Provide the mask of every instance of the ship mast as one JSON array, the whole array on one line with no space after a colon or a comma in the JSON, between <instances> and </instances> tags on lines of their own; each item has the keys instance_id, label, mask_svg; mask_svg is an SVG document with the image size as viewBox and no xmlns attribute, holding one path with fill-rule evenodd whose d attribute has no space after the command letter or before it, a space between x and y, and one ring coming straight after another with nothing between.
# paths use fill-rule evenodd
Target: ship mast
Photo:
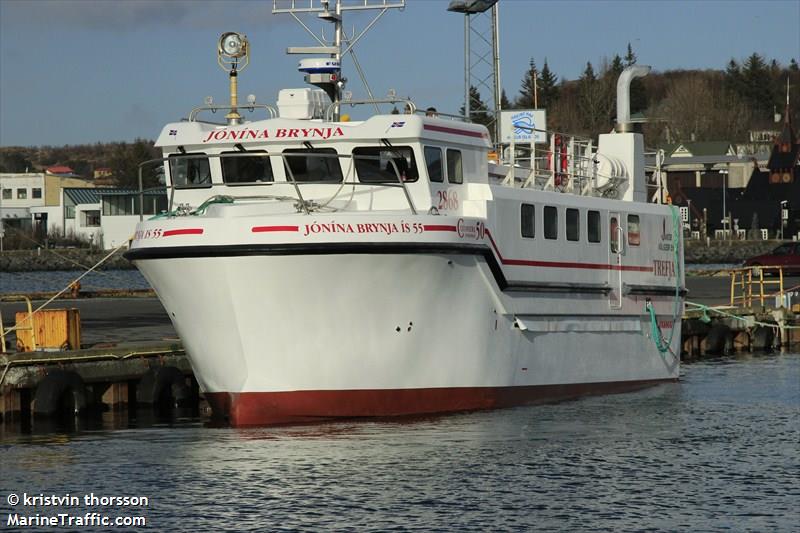
<instances>
[{"instance_id":1,"label":"ship mast","mask_svg":"<svg viewBox=\"0 0 800 533\"><path fill-rule=\"evenodd\" d=\"M355 45L389 9L405 7L405 0L356 0L346 3L342 0L273 0L273 14L289 14L312 36L319 46L301 47L287 47L287 54L326 54L336 68L317 69L312 66L304 67L301 60L301 69L306 72L305 81L324 89L335 105L334 120L338 121L340 117L339 103L343 100L344 88L348 80L341 75L341 61L349 52L360 77L372 99L371 91L353 50ZM360 33L348 37L343 30L343 12L359 10L381 10ZM316 13L318 19L334 24L333 42L329 45L325 39L324 31L318 36L297 14Z\"/></svg>"}]
</instances>

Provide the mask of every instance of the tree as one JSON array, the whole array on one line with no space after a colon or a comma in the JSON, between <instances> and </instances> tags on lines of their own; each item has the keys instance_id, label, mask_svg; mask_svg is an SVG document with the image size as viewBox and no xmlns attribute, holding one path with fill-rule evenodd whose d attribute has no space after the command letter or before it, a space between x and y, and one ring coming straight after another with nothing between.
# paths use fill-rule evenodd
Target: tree
<instances>
[{"instance_id":1,"label":"tree","mask_svg":"<svg viewBox=\"0 0 800 533\"><path fill-rule=\"evenodd\" d=\"M539 95L540 93L539 106L545 109L553 105L558 98L559 92L557 76L549 69L547 60L546 58L539 78Z\"/></svg>"},{"instance_id":2,"label":"tree","mask_svg":"<svg viewBox=\"0 0 800 533\"><path fill-rule=\"evenodd\" d=\"M617 79L624 69L624 65L622 60L617 53L613 58L610 66L608 70L607 75L611 76L615 80Z\"/></svg>"},{"instance_id":3,"label":"tree","mask_svg":"<svg viewBox=\"0 0 800 533\"><path fill-rule=\"evenodd\" d=\"M627 46L627 50L626 54L624 58L625 66L630 66L636 63L637 59L636 54L632 50L630 42L628 42Z\"/></svg>"},{"instance_id":4,"label":"tree","mask_svg":"<svg viewBox=\"0 0 800 533\"><path fill-rule=\"evenodd\" d=\"M506 110L514 108L513 107L513 105L508 98L506 94L505 89L504 88L501 92L501 97L500 106L502 110Z\"/></svg>"},{"instance_id":5,"label":"tree","mask_svg":"<svg viewBox=\"0 0 800 533\"><path fill-rule=\"evenodd\" d=\"M587 62L586 67L578 81L577 98L577 105L579 112L579 118L583 132L592 136L608 130L608 118L612 100L609 96L608 84L597 78L591 62Z\"/></svg>"},{"instance_id":6,"label":"tree","mask_svg":"<svg viewBox=\"0 0 800 533\"><path fill-rule=\"evenodd\" d=\"M33 172L33 166L29 158L23 152L17 151L10 151L0 154L0 172L15 173Z\"/></svg>"},{"instance_id":7,"label":"tree","mask_svg":"<svg viewBox=\"0 0 800 533\"><path fill-rule=\"evenodd\" d=\"M534 93L535 88L538 83L538 71L534 60L532 57L529 62L529 68L522 79L520 93L516 103L516 107L523 108L535 108L536 99Z\"/></svg>"},{"instance_id":8,"label":"tree","mask_svg":"<svg viewBox=\"0 0 800 533\"><path fill-rule=\"evenodd\" d=\"M791 58L789 66L789 70L792 72L796 72L800 71L800 67L798 67L798 65L797 61L793 58Z\"/></svg>"},{"instance_id":9,"label":"tree","mask_svg":"<svg viewBox=\"0 0 800 533\"><path fill-rule=\"evenodd\" d=\"M484 125L488 127L492 123L494 118L490 112L487 106L483 101L477 88L471 85L469 90L470 100L470 118L473 122ZM460 109L460 114L465 115L465 110L463 106Z\"/></svg>"}]
</instances>

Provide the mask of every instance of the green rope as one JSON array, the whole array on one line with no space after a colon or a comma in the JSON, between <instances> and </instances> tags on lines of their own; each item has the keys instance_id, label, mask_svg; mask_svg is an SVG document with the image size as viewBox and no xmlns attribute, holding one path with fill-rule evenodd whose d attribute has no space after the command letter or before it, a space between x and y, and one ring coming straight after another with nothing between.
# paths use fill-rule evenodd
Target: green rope
<instances>
[{"instance_id":1,"label":"green rope","mask_svg":"<svg viewBox=\"0 0 800 533\"><path fill-rule=\"evenodd\" d=\"M703 310L703 316L699 319L704 322L710 322L710 318L708 316L708 312L714 313L733 319L752 323L753 324L778 329L782 327L785 329L800 329L800 326L795 326L787 325L781 326L774 323L769 323L753 320L747 317L724 311L724 310L704 305L699 303L686 301L686 305L693 306L693 310Z\"/></svg>"},{"instance_id":2,"label":"green rope","mask_svg":"<svg viewBox=\"0 0 800 533\"><path fill-rule=\"evenodd\" d=\"M191 216L198 216L203 215L209 206L215 204L231 204L235 202L234 198L229 196L218 195L210 198L194 210L188 213ZM167 212L158 214L148 219L151 220L156 220L164 218L168 218L178 216L178 210L174 210Z\"/></svg>"},{"instance_id":3,"label":"green rope","mask_svg":"<svg viewBox=\"0 0 800 533\"><path fill-rule=\"evenodd\" d=\"M651 302L648 300L645 305L645 310L650 314L651 328L651 336L659 352L663 354L669 351L673 340L676 328L675 323L680 317L680 284L682 276L680 265L680 257L679 246L682 241L680 236L682 232L681 227L682 223L680 217L680 213L676 206L670 204L673 226L673 235L675 239L673 245L673 258L675 277L675 293L673 305L673 326L670 332L669 339L665 339L658 324L655 310Z\"/></svg>"}]
</instances>

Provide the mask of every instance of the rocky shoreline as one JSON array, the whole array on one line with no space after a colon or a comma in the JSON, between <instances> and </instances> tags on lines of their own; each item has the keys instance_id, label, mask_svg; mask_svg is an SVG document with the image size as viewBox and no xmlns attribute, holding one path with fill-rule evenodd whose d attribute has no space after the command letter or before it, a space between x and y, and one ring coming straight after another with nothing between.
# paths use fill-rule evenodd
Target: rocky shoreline
<instances>
[{"instance_id":1,"label":"rocky shoreline","mask_svg":"<svg viewBox=\"0 0 800 533\"><path fill-rule=\"evenodd\" d=\"M61 249L17 250L0 252L0 272L48 271L61 270L85 270L94 265L107 255L108 251L71 248ZM702 241L690 240L685 242L685 259L687 264L739 264L749 257L768 252L778 245L781 241L712 241L707 244ZM124 251L119 251L104 263L102 269L133 269L133 265L121 256Z\"/></svg>"}]
</instances>

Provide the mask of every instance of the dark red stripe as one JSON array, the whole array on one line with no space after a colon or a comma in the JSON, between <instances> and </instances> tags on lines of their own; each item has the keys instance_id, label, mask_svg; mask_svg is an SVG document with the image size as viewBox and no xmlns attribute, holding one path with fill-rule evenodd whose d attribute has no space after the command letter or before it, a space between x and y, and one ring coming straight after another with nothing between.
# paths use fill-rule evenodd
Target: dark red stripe
<instances>
[{"instance_id":1,"label":"dark red stripe","mask_svg":"<svg viewBox=\"0 0 800 533\"><path fill-rule=\"evenodd\" d=\"M188 228L184 229L167 230L162 233L162 237L166 237L180 235L200 235L204 233L204 230L201 228Z\"/></svg>"},{"instance_id":2,"label":"dark red stripe","mask_svg":"<svg viewBox=\"0 0 800 533\"><path fill-rule=\"evenodd\" d=\"M601 270L647 272L652 272L654 267L650 266L617 265L602 263L587 263L567 262L509 259L503 258L489 230L487 228L486 233L495 252L502 265L517 266L526 266L550 268L567 268L582 269Z\"/></svg>"},{"instance_id":3,"label":"dark red stripe","mask_svg":"<svg viewBox=\"0 0 800 533\"><path fill-rule=\"evenodd\" d=\"M454 232L458 231L455 225L424 225L424 231L437 231Z\"/></svg>"},{"instance_id":4,"label":"dark red stripe","mask_svg":"<svg viewBox=\"0 0 800 533\"><path fill-rule=\"evenodd\" d=\"M433 125L425 124L423 129L439 132L465 136L477 138L484 138L484 134L482 132L478 132L442 126Z\"/></svg>"},{"instance_id":5,"label":"dark red stripe","mask_svg":"<svg viewBox=\"0 0 800 533\"><path fill-rule=\"evenodd\" d=\"M380 417L452 412L485 409L562 400L595 394L611 394L631 391L666 382L674 382L678 379L667 378L662 380L647 380L536 386L428 388L409 389L325 390L278 392L252 392L234 393L218 392L205 394L216 416L227 419L232 426L268 425L316 421L329 418Z\"/></svg>"},{"instance_id":6,"label":"dark red stripe","mask_svg":"<svg viewBox=\"0 0 800 533\"><path fill-rule=\"evenodd\" d=\"M299 226L256 226L251 229L252 233L267 232L296 232L299 230Z\"/></svg>"}]
</instances>

